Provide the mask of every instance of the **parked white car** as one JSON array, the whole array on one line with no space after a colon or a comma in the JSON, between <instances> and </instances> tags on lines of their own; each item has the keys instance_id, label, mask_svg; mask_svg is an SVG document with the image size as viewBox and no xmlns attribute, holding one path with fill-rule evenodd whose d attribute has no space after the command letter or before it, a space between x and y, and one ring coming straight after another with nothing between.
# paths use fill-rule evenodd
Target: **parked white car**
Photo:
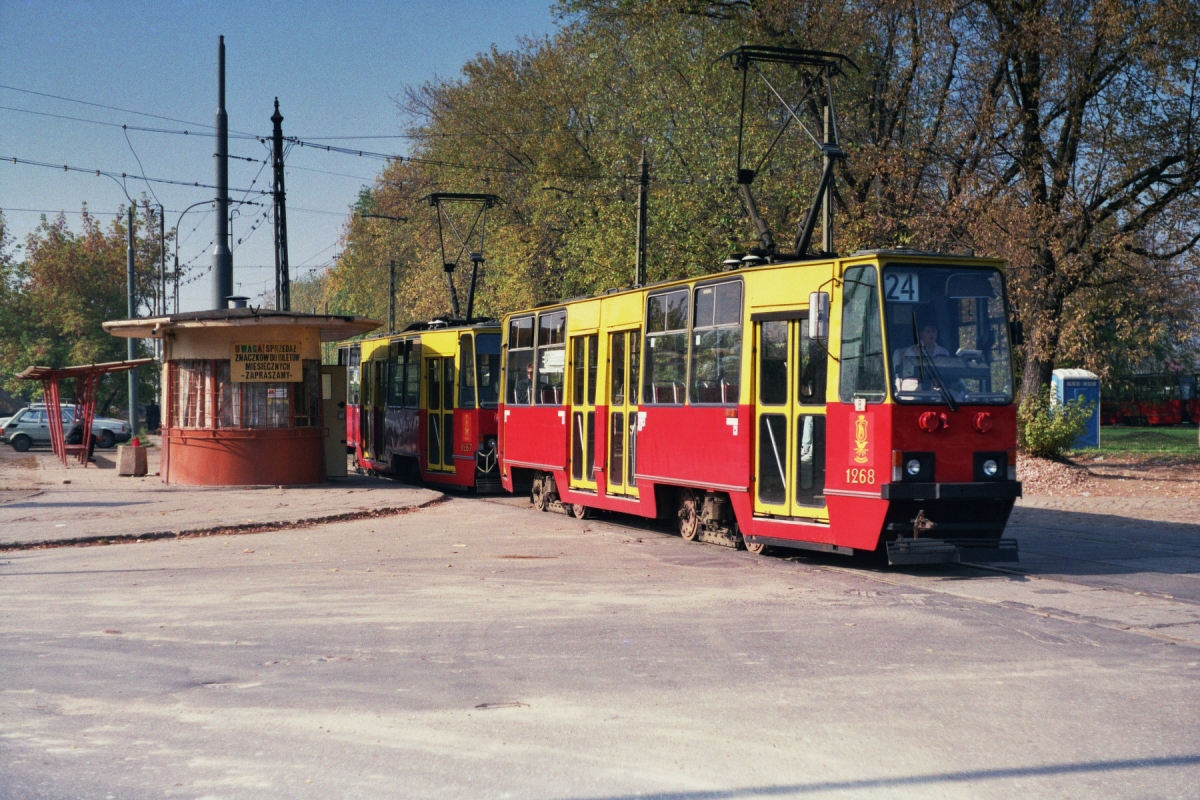
<instances>
[{"instance_id":1,"label":"parked white car","mask_svg":"<svg viewBox=\"0 0 1200 800\"><path fill-rule=\"evenodd\" d=\"M45 403L35 403L19 411L2 425L3 440L19 452L24 452L34 446L48 446L51 442L48 418ZM110 448L130 440L132 436L131 428L128 423L122 420L99 417L95 417L91 428L99 447ZM74 422L74 407L67 406L61 409L64 430Z\"/></svg>"}]
</instances>

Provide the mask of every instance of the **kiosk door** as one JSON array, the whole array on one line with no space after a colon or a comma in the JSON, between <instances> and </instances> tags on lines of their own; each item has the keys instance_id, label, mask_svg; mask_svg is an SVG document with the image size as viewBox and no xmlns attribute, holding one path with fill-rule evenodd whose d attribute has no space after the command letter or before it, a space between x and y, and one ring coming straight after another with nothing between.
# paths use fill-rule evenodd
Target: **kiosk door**
<instances>
[{"instance_id":1,"label":"kiosk door","mask_svg":"<svg viewBox=\"0 0 1200 800\"><path fill-rule=\"evenodd\" d=\"M823 343L809 339L805 311L797 311L794 319L763 320L755 323L756 350L758 358L756 375L755 513L780 517L794 517L828 520L824 494L825 470L825 384L827 352Z\"/></svg>"}]
</instances>

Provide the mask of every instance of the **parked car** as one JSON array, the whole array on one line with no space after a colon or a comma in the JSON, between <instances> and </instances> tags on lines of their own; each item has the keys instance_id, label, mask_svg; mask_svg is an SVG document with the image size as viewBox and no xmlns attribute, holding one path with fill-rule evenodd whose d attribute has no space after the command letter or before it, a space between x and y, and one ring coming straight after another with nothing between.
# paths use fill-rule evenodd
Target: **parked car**
<instances>
[{"instance_id":1,"label":"parked car","mask_svg":"<svg viewBox=\"0 0 1200 800\"><path fill-rule=\"evenodd\" d=\"M34 403L18 412L3 425L3 439L20 453L26 451L33 446L48 446L51 442L47 411L44 403ZM92 427L92 431L99 447L110 448L130 440L132 436L130 425L123 420L99 417L94 417ZM61 410L64 430L74 422L74 407L63 407Z\"/></svg>"}]
</instances>

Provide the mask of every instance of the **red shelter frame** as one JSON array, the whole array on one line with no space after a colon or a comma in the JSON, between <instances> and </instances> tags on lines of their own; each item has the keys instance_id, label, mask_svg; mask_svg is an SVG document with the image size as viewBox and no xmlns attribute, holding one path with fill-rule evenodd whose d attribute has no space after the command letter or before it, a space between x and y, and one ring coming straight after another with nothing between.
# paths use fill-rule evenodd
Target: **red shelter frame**
<instances>
[{"instance_id":1,"label":"red shelter frame","mask_svg":"<svg viewBox=\"0 0 1200 800\"><path fill-rule=\"evenodd\" d=\"M153 363L153 358L140 359L56 368L40 366L30 366L15 377L24 380L38 380L42 382L53 452L60 458L65 466L69 466L69 457L75 456L86 469L88 457L88 450L95 410L96 392L100 377L105 374L122 372ZM82 443L78 445L66 445L62 421L59 379L75 379L76 385L74 404L75 419L83 419L83 430Z\"/></svg>"}]
</instances>

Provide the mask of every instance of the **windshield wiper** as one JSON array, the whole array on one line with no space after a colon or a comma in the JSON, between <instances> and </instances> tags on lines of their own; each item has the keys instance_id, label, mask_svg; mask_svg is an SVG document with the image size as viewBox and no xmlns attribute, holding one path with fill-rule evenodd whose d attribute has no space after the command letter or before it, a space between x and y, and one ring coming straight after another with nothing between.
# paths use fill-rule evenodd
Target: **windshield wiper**
<instances>
[{"instance_id":1,"label":"windshield wiper","mask_svg":"<svg viewBox=\"0 0 1200 800\"><path fill-rule=\"evenodd\" d=\"M916 314L913 310L912 315L912 326L918 363L919 381L924 379L921 369L922 359L928 359L928 363L936 385L949 408L953 412L958 411L958 405L945 383L931 355L926 354L919 336Z\"/></svg>"}]
</instances>

